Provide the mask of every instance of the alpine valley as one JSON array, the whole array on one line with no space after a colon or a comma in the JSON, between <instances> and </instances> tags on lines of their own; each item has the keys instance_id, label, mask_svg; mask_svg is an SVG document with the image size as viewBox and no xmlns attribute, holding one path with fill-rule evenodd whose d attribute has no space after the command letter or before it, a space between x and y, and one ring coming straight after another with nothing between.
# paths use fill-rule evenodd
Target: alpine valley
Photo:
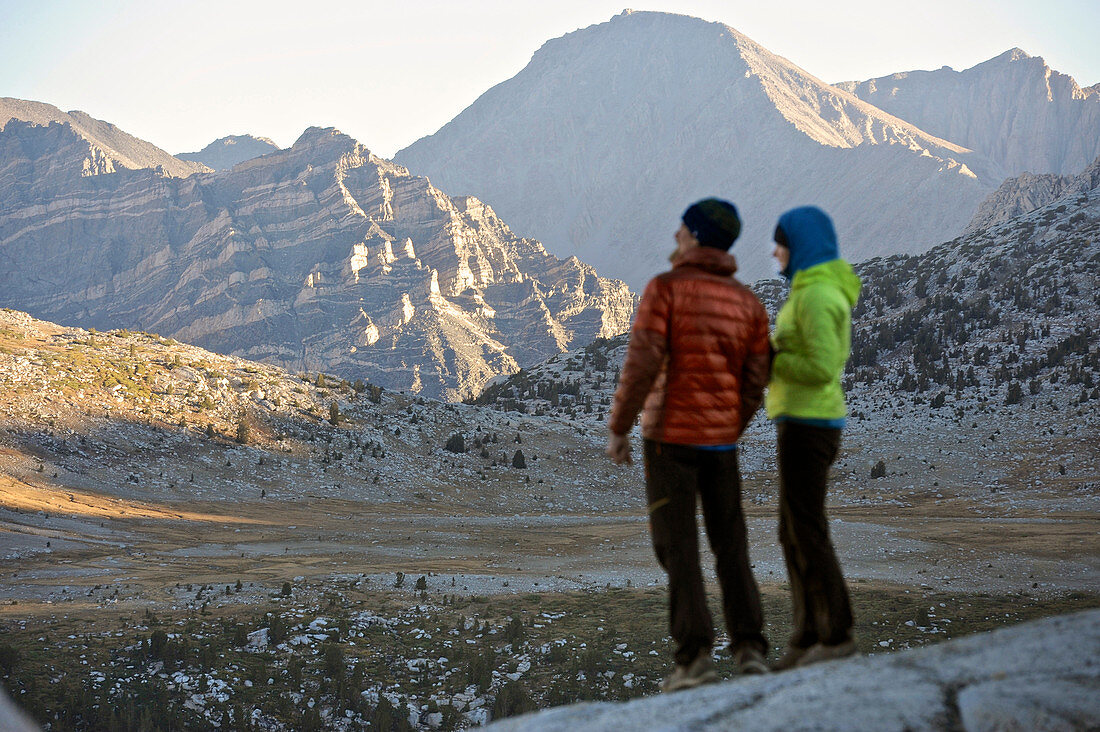
<instances>
[{"instance_id":1,"label":"alpine valley","mask_svg":"<svg viewBox=\"0 0 1100 732\"><path fill-rule=\"evenodd\" d=\"M252 135L221 137L199 152L176 156L89 115L33 101L0 98L0 730L459 730L542 709L502 724L503 730L804 728L809 705L820 728L904 730L1095 729L1100 709L1100 237L1100 88L1080 86L1017 49L960 73L947 68L830 86L725 25L659 13L631 12L547 42L517 76L490 90L441 130L386 161L335 128L309 127L288 149ZM631 289L664 268L682 208L705 194L735 199L747 224L733 254L773 317L788 287L763 275L775 217L787 206L815 202L833 213L863 288L853 315L852 354L843 378L850 414L828 493L829 528L851 591L859 657L747 679L715 645L719 684L658 695L672 655L664 573L652 554L642 463L616 467L605 458L606 422L636 301ZM789 588L778 533L775 428L760 414L738 442L742 503L772 658L792 633ZM717 601L715 572L703 561L709 596Z\"/></svg>"},{"instance_id":2,"label":"alpine valley","mask_svg":"<svg viewBox=\"0 0 1100 732\"><path fill-rule=\"evenodd\" d=\"M862 658L753 679L731 676L732 663L718 657L722 686L655 696L670 655L663 576L649 545L641 465L614 469L602 455L607 406L626 339L601 339L497 381L472 403L449 403L318 373L302 375L134 331L95 332L51 324L12 310L0 311L0 523L5 559L0 575L0 675L22 707L59 729L462 729L528 711L586 700L607 703L558 709L514 722L521 729L650 727L689 717L698 729L789 729L809 697L830 729L973 729L1053 727L1085 730L1097 714L1100 579L1098 423L1100 396L1100 188L1080 178L1069 195L914 256L892 255L857 265L864 282L847 382L851 416L829 494L829 527L851 586ZM777 651L790 631L788 595L777 537L773 429L758 416L740 443L742 489L754 569L763 595L768 636ZM757 287L771 311L786 294L776 281ZM1022 621L1089 609L1093 612L1028 624Z\"/></svg>"}]
</instances>

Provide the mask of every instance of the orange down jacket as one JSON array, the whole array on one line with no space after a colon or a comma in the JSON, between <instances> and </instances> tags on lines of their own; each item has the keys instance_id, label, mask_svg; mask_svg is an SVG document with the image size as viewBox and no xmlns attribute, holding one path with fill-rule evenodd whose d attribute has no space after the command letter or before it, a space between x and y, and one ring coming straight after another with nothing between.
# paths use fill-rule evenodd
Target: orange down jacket
<instances>
[{"instance_id":1,"label":"orange down jacket","mask_svg":"<svg viewBox=\"0 0 1100 732\"><path fill-rule=\"evenodd\" d=\"M638 307L609 422L610 431L622 436L629 432L643 405L642 434L647 439L676 444L707 446L734 444L761 403L769 365L768 315L755 294L731 276L737 270L734 256L714 248L696 247L674 260L673 269L654 278L647 286Z\"/></svg>"}]
</instances>

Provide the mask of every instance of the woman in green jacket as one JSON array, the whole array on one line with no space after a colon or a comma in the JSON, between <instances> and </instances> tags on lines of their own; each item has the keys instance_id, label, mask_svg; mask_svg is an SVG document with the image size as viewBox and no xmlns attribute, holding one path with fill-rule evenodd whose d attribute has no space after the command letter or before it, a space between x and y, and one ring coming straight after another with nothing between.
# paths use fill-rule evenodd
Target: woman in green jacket
<instances>
[{"instance_id":1,"label":"woman in green jacket","mask_svg":"<svg viewBox=\"0 0 1100 732\"><path fill-rule=\"evenodd\" d=\"M840 378L850 351L851 310L858 298L860 282L848 263L839 258L836 234L830 218L817 207L801 207L782 215L775 232L775 256L783 276L791 281L790 296L778 313L772 339L774 355L766 402L768 417L776 422L780 488L780 539L787 567L792 595L794 631L784 654L772 667L778 670L851 655L857 651L852 635L853 621L847 589L829 534L825 511L828 472L837 455L847 412Z\"/></svg>"}]
</instances>

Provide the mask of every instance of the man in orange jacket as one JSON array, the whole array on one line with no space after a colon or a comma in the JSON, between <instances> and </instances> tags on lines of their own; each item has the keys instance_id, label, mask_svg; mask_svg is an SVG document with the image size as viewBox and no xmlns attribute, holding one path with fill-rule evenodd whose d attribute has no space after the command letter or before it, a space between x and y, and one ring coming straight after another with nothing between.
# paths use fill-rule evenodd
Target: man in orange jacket
<instances>
[{"instance_id":1,"label":"man in orange jacket","mask_svg":"<svg viewBox=\"0 0 1100 732\"><path fill-rule=\"evenodd\" d=\"M754 294L733 277L737 261L727 252L740 232L740 221L733 203L708 198L689 206L675 235L677 248L671 259L674 268L650 280L640 301L609 421L608 456L617 464L631 462L628 432L641 411L647 495L654 552L669 576L670 632L676 644L674 672L661 684L665 692L691 687L717 679L711 655L715 629L707 607L700 564L695 516L697 501L701 501L707 534L714 553L734 662L740 673L765 673L766 644L759 592L750 567L744 516L741 509L737 440L762 401L769 363L768 314Z\"/></svg>"}]
</instances>

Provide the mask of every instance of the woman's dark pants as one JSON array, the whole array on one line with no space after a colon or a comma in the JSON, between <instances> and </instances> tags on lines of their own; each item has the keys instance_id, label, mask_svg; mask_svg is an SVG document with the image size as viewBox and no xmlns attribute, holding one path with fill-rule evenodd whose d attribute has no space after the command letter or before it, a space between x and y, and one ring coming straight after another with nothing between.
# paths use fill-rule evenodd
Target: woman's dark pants
<instances>
[{"instance_id":1,"label":"woman's dark pants","mask_svg":"<svg viewBox=\"0 0 1100 732\"><path fill-rule=\"evenodd\" d=\"M675 662L689 665L701 651L709 651L714 642L713 622L707 606L700 563L696 517L697 501L701 501L707 535L716 560L716 569L722 592L724 613L733 652L748 645L766 654L760 594L750 568L745 522L740 500L740 480L736 450L714 451L646 440L644 450L650 525L655 553L669 577L670 633L676 644Z\"/></svg>"},{"instance_id":2,"label":"woman's dark pants","mask_svg":"<svg viewBox=\"0 0 1100 732\"><path fill-rule=\"evenodd\" d=\"M787 567L792 597L794 630L790 642L793 647L806 648L819 641L831 646L850 639L853 620L848 593L829 533L825 512L828 471L837 456L842 430L785 421L777 423L777 436L780 485L779 508L779 535Z\"/></svg>"}]
</instances>

